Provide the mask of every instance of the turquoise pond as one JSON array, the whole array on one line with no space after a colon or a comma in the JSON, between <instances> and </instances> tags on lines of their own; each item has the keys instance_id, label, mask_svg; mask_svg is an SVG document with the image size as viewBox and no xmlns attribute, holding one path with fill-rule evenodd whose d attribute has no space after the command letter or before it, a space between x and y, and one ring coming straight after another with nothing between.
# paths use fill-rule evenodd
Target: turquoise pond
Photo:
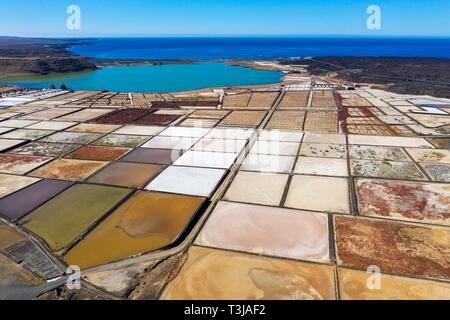
<instances>
[{"instance_id":1,"label":"turquoise pond","mask_svg":"<svg viewBox=\"0 0 450 320\"><path fill-rule=\"evenodd\" d=\"M283 72L252 70L254 69L237 66L233 66L220 62L200 62L189 64L172 64L158 65L106 67L95 71L31 77L14 79L2 83L21 87L40 88L48 88L53 84L58 88L64 83L69 90L104 90L130 92L164 92L192 90L213 87L269 84L280 82L280 78L284 76Z\"/></svg>"}]
</instances>

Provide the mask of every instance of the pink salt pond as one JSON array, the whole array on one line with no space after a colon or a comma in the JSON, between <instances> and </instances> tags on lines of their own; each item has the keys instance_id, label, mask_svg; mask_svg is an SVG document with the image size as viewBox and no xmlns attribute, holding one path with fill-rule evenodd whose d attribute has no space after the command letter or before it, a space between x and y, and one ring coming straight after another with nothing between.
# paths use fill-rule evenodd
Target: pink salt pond
<instances>
[{"instance_id":1,"label":"pink salt pond","mask_svg":"<svg viewBox=\"0 0 450 320\"><path fill-rule=\"evenodd\" d=\"M327 214L260 206L227 202L220 202L208 220L197 239L196 244L205 246L273 256L321 262L329 262L328 229Z\"/></svg>"}]
</instances>

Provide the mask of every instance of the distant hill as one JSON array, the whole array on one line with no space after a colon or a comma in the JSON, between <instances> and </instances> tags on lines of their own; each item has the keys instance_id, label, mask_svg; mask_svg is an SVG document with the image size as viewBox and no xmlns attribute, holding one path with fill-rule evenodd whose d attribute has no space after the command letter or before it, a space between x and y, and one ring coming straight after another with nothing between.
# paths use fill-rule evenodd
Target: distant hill
<instances>
[{"instance_id":1,"label":"distant hill","mask_svg":"<svg viewBox=\"0 0 450 320\"><path fill-rule=\"evenodd\" d=\"M73 55L67 48L72 45L85 43L77 40L51 39L10 37L0 36L0 78L10 77L14 76L47 74L52 73L70 72L97 69L96 65L90 60L86 58Z\"/></svg>"},{"instance_id":2,"label":"distant hill","mask_svg":"<svg viewBox=\"0 0 450 320\"><path fill-rule=\"evenodd\" d=\"M378 84L382 87L396 93L407 94L429 95L441 97L450 98L450 59L432 58L381 57L315 57L307 60L302 60L302 63L307 64L309 73L320 76L334 74L335 78L349 82ZM286 64L295 64L295 61L285 61Z\"/></svg>"}]
</instances>

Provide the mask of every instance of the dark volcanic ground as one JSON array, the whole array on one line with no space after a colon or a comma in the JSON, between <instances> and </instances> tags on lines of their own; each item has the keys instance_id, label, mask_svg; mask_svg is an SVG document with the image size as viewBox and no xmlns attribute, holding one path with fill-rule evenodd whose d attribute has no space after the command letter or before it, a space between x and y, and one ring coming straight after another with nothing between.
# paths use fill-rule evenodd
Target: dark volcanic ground
<instances>
[{"instance_id":1,"label":"dark volcanic ground","mask_svg":"<svg viewBox=\"0 0 450 320\"><path fill-rule=\"evenodd\" d=\"M316 57L312 59L301 60L301 64L309 64L308 71L313 75L323 76L332 72L337 74L336 78L351 82L379 84L389 91L405 94L433 95L431 96L450 98L450 59L426 58L407 58L385 57ZM284 61L283 63L290 64L295 64L300 61Z\"/></svg>"}]
</instances>

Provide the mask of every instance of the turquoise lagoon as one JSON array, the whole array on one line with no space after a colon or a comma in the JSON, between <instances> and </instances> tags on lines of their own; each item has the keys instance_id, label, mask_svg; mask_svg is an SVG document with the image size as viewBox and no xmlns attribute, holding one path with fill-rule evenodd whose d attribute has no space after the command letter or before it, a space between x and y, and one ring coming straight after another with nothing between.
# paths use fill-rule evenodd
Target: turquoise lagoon
<instances>
[{"instance_id":1,"label":"turquoise lagoon","mask_svg":"<svg viewBox=\"0 0 450 320\"><path fill-rule=\"evenodd\" d=\"M167 92L193 90L211 87L254 85L268 84L281 82L282 72L255 70L238 66L233 66L220 62L199 62L190 64L175 64L128 66L118 66L106 67L95 71L30 77L13 79L2 83L29 88L49 88L52 84L59 88L64 83L69 90L107 90L119 92Z\"/></svg>"}]
</instances>

